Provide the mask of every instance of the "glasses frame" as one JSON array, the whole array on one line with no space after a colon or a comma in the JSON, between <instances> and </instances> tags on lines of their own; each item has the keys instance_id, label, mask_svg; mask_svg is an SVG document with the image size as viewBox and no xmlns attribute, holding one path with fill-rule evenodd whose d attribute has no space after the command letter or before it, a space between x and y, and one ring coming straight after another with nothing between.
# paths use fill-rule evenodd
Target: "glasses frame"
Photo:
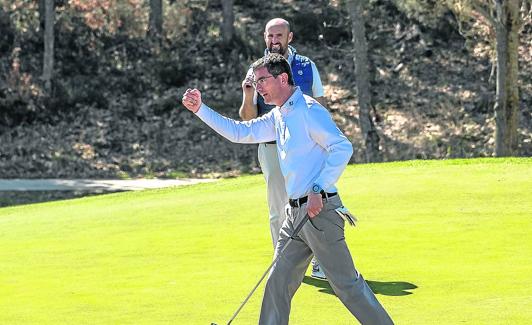
<instances>
[{"instance_id":1,"label":"glasses frame","mask_svg":"<svg viewBox=\"0 0 532 325\"><path fill-rule=\"evenodd\" d=\"M265 80L271 78L275 78L275 76L273 75L268 76L262 77L257 80L252 81L252 84L254 88L257 88L257 85L261 85L262 86L264 84Z\"/></svg>"}]
</instances>

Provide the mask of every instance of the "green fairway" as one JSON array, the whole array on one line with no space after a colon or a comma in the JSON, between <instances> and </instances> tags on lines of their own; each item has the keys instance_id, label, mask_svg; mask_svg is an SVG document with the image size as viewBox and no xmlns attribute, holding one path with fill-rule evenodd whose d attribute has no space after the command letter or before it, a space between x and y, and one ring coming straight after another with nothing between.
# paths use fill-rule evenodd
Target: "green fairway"
<instances>
[{"instance_id":1,"label":"green fairway","mask_svg":"<svg viewBox=\"0 0 532 325\"><path fill-rule=\"evenodd\" d=\"M180 188L122 193L0 209L0 324L209 324L213 322L225 324L271 262L272 252L265 199L265 185L261 174ZM532 317L532 158L517 159L486 159L439 161L419 161L349 166L338 185L344 204L360 219L357 228L346 228L346 238L356 265L397 324L530 324ZM357 324L326 283L306 278L293 299L291 324ZM234 324L257 324L264 282L238 316Z\"/></svg>"}]
</instances>

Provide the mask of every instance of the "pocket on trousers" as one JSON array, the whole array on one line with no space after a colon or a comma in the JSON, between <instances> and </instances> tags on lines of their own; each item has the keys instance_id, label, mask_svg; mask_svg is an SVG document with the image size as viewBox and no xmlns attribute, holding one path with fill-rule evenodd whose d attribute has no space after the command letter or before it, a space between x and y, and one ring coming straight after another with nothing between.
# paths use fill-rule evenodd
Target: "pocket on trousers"
<instances>
[{"instance_id":1,"label":"pocket on trousers","mask_svg":"<svg viewBox=\"0 0 532 325\"><path fill-rule=\"evenodd\" d=\"M323 230L325 237L326 238L328 242L335 242L340 241L345 239L344 232L344 222L340 217L336 216L334 220L335 221L331 220L328 226L328 227Z\"/></svg>"},{"instance_id":2,"label":"pocket on trousers","mask_svg":"<svg viewBox=\"0 0 532 325\"><path fill-rule=\"evenodd\" d=\"M322 232L322 231L319 227L319 225L317 225L316 218L319 218L319 216L318 216L314 218L309 218L309 223L312 227L313 228L317 231Z\"/></svg>"},{"instance_id":3,"label":"pocket on trousers","mask_svg":"<svg viewBox=\"0 0 532 325\"><path fill-rule=\"evenodd\" d=\"M324 210L327 211L331 211L343 206L341 199L340 200L339 196L335 196L330 198L326 201L324 201Z\"/></svg>"},{"instance_id":4,"label":"pocket on trousers","mask_svg":"<svg viewBox=\"0 0 532 325\"><path fill-rule=\"evenodd\" d=\"M338 216L334 210L330 211L325 211L313 219L309 219L311 225L315 230L320 232L327 242L336 242L344 239L344 223L343 219Z\"/></svg>"},{"instance_id":5,"label":"pocket on trousers","mask_svg":"<svg viewBox=\"0 0 532 325\"><path fill-rule=\"evenodd\" d=\"M339 216L336 210L342 207L343 207L342 201L337 197L331 197L325 206L325 210L323 214L325 220L339 227L343 230L344 228L345 223L343 219Z\"/></svg>"}]
</instances>

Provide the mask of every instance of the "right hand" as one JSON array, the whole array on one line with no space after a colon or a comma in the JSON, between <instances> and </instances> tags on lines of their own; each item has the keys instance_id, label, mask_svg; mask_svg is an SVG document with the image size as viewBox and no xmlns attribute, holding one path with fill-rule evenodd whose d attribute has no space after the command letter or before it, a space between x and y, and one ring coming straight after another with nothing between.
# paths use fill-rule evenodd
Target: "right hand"
<instances>
[{"instance_id":1,"label":"right hand","mask_svg":"<svg viewBox=\"0 0 532 325\"><path fill-rule=\"evenodd\" d=\"M193 113L197 113L202 103L201 94L201 92L197 89L190 89L189 87L183 95L182 100L183 105L189 110L193 112Z\"/></svg>"},{"instance_id":2,"label":"right hand","mask_svg":"<svg viewBox=\"0 0 532 325\"><path fill-rule=\"evenodd\" d=\"M310 193L308 196L307 211L310 218L313 218L319 214L323 208L323 203L321 194L317 193L319 194Z\"/></svg>"}]
</instances>

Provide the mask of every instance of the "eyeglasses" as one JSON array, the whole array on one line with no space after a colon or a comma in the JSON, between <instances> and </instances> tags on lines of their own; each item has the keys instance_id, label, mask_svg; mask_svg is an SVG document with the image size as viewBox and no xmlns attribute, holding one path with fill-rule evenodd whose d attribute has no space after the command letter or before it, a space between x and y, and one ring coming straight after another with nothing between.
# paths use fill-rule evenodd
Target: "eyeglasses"
<instances>
[{"instance_id":1,"label":"eyeglasses","mask_svg":"<svg viewBox=\"0 0 532 325\"><path fill-rule=\"evenodd\" d=\"M266 79L274 77L273 75L269 75L271 76L263 77L262 77L257 80L252 82L253 87L257 88L257 85L261 85L261 87L264 83Z\"/></svg>"}]
</instances>

